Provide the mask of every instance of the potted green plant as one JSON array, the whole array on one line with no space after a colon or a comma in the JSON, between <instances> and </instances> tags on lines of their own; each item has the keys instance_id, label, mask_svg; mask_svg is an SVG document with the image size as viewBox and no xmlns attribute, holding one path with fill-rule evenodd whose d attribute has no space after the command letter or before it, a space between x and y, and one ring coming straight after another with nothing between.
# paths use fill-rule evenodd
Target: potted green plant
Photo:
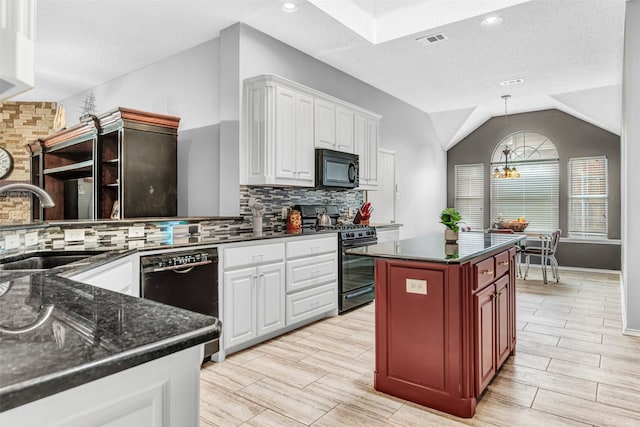
<instances>
[{"instance_id":1,"label":"potted green plant","mask_svg":"<svg viewBox=\"0 0 640 427\"><path fill-rule=\"evenodd\" d=\"M440 222L448 228L445 231L445 240L448 242L456 242L458 239L459 224L462 219L460 213L454 208L445 208L442 212L440 218Z\"/></svg>"}]
</instances>

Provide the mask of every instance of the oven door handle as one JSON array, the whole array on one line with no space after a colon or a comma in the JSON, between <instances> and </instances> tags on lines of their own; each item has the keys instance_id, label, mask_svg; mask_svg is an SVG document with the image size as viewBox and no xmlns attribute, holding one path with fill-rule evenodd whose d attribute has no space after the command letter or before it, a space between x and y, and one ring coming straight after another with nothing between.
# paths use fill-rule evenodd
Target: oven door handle
<instances>
[{"instance_id":1,"label":"oven door handle","mask_svg":"<svg viewBox=\"0 0 640 427\"><path fill-rule=\"evenodd\" d=\"M369 286L369 287L345 296L345 299L350 299L358 297L368 293L374 290L374 286Z\"/></svg>"}]
</instances>

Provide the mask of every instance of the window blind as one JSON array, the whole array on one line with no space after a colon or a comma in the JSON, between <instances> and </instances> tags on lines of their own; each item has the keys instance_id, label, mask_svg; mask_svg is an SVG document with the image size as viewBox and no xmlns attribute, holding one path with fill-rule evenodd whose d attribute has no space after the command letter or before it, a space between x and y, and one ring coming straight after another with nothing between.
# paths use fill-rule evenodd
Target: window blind
<instances>
[{"instance_id":1,"label":"window blind","mask_svg":"<svg viewBox=\"0 0 640 427\"><path fill-rule=\"evenodd\" d=\"M568 164L569 203L568 212L569 219L568 224L568 235L582 237L601 237L606 238L608 233L608 165L607 158L603 156L597 157L571 158Z\"/></svg>"},{"instance_id":2,"label":"window blind","mask_svg":"<svg viewBox=\"0 0 640 427\"><path fill-rule=\"evenodd\" d=\"M484 164L454 165L455 174L454 206L460 213L464 223L475 230L482 230L484 227Z\"/></svg>"},{"instance_id":3,"label":"window blind","mask_svg":"<svg viewBox=\"0 0 640 427\"><path fill-rule=\"evenodd\" d=\"M519 163L515 164L522 177L515 179L491 178L491 222L495 221L500 214L506 220L513 220L523 217L530 223L526 231L541 232L548 232L558 228L559 220L559 161L555 159Z\"/></svg>"}]
</instances>

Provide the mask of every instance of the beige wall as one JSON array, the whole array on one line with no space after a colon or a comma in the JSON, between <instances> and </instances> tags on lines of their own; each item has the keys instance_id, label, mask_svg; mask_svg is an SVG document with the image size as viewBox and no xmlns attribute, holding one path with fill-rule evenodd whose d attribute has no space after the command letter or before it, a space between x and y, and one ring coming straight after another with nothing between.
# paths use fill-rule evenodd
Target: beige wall
<instances>
[{"instance_id":1,"label":"beige wall","mask_svg":"<svg viewBox=\"0 0 640 427\"><path fill-rule=\"evenodd\" d=\"M5 102L0 104L0 112L2 120L0 124L0 145L8 150L14 158L14 170L5 180L0 181L0 185L12 182L30 182L30 154L26 144L38 138L52 133L53 122L56 110L56 102ZM0 196L0 222L21 223L30 221L30 198L12 195L8 196Z\"/></svg>"}]
</instances>

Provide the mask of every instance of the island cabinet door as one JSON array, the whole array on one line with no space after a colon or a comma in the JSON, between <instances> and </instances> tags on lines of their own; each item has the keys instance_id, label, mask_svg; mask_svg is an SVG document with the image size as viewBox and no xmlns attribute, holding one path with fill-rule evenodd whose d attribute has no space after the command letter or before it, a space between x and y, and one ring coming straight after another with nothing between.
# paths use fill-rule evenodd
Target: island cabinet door
<instances>
[{"instance_id":1,"label":"island cabinet door","mask_svg":"<svg viewBox=\"0 0 640 427\"><path fill-rule=\"evenodd\" d=\"M476 349L476 395L479 396L496 373L495 354L496 345L495 310L494 298L495 296L495 285L491 284L474 295L475 303L476 331L475 345Z\"/></svg>"},{"instance_id":2,"label":"island cabinet door","mask_svg":"<svg viewBox=\"0 0 640 427\"><path fill-rule=\"evenodd\" d=\"M509 323L510 317L510 297L509 276L505 275L500 279L496 281L495 298L496 334L496 368L500 368L509 355L511 349L510 342L510 327Z\"/></svg>"}]
</instances>

